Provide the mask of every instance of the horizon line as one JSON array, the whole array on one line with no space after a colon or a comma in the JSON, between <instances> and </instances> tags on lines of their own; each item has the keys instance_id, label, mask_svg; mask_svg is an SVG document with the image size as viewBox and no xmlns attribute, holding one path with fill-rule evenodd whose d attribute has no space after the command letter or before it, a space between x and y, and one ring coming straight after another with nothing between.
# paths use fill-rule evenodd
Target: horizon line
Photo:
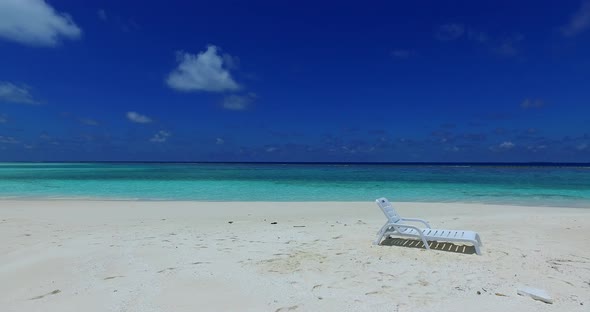
<instances>
[{"instance_id":1,"label":"horizon line","mask_svg":"<svg viewBox=\"0 0 590 312\"><path fill-rule=\"evenodd\" d=\"M267 161L152 161L140 160L136 161L114 160L93 160L87 161L0 161L0 164L7 163L110 163L114 164L119 163L130 163L175 164L278 164L311 165L430 165L451 166L456 165L479 166L553 166L584 167L590 166L590 162L342 162L334 162L330 161L324 162L307 162L303 161L295 162Z\"/></svg>"}]
</instances>

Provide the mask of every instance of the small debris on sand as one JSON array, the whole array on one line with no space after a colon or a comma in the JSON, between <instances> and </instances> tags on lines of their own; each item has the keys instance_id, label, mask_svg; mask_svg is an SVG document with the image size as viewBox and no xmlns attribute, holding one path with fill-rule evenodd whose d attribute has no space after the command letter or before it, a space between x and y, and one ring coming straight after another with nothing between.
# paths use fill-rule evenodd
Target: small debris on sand
<instances>
[{"instance_id":1,"label":"small debris on sand","mask_svg":"<svg viewBox=\"0 0 590 312\"><path fill-rule=\"evenodd\" d=\"M58 294L59 293L62 291L58 289L55 290L49 293L42 295L31 298L28 300L35 300L44 298L45 296Z\"/></svg>"},{"instance_id":2,"label":"small debris on sand","mask_svg":"<svg viewBox=\"0 0 590 312\"><path fill-rule=\"evenodd\" d=\"M517 290L517 294L523 296L528 296L535 300L541 301L546 303L551 304L553 303L553 299L550 296L545 290L528 287L524 287Z\"/></svg>"}]
</instances>

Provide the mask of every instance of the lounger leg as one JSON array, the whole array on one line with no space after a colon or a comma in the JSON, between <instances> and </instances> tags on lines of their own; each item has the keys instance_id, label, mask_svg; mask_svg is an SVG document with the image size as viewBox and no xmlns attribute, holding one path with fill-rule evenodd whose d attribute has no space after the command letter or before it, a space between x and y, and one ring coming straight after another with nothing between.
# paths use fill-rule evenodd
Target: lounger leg
<instances>
[{"instance_id":1,"label":"lounger leg","mask_svg":"<svg viewBox=\"0 0 590 312\"><path fill-rule=\"evenodd\" d=\"M428 242L423 236L421 239L424 244L425 247L428 251L430 248L428 244Z\"/></svg>"},{"instance_id":2,"label":"lounger leg","mask_svg":"<svg viewBox=\"0 0 590 312\"><path fill-rule=\"evenodd\" d=\"M481 240L478 233L477 235L476 233L476 239L479 244L479 246L482 246L483 244L482 245Z\"/></svg>"},{"instance_id":3,"label":"lounger leg","mask_svg":"<svg viewBox=\"0 0 590 312\"><path fill-rule=\"evenodd\" d=\"M386 223L380 230L377 235L376 239L373 241L373 245L379 245L385 233L389 227L391 225L388 223Z\"/></svg>"},{"instance_id":4,"label":"lounger leg","mask_svg":"<svg viewBox=\"0 0 590 312\"><path fill-rule=\"evenodd\" d=\"M481 250L479 249L479 245L474 242L473 246L475 247L475 253L479 255L480 257L481 255Z\"/></svg>"}]
</instances>

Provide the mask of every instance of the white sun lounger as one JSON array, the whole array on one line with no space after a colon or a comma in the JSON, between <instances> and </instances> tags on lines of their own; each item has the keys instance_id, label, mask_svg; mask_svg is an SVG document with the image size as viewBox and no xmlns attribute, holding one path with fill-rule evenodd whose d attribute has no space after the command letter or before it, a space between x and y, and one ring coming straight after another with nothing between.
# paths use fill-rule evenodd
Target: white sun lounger
<instances>
[{"instance_id":1,"label":"white sun lounger","mask_svg":"<svg viewBox=\"0 0 590 312\"><path fill-rule=\"evenodd\" d=\"M380 198L375 201L388 219L387 223L379 231L376 239L372 244L379 245L384 237L386 238L392 235L418 238L422 240L426 249L431 249L427 241L466 242L472 244L475 248L476 254L481 255L480 247L482 244L478 233L472 231L454 230L432 229L427 221L421 219L411 218L402 218L398 215L390 202L385 198ZM422 229L405 223L406 221L423 223L426 228Z\"/></svg>"}]
</instances>

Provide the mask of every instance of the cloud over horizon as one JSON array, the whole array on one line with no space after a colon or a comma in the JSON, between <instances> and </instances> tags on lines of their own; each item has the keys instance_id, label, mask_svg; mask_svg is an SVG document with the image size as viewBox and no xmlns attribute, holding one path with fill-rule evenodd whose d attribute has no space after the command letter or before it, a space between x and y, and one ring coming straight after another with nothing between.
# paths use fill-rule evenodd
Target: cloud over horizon
<instances>
[{"instance_id":1,"label":"cloud over horizon","mask_svg":"<svg viewBox=\"0 0 590 312\"><path fill-rule=\"evenodd\" d=\"M527 98L521 103L521 107L524 109L538 109L543 107L547 105L546 104L543 100L539 99L535 99Z\"/></svg>"},{"instance_id":2,"label":"cloud over horizon","mask_svg":"<svg viewBox=\"0 0 590 312\"><path fill-rule=\"evenodd\" d=\"M103 9L99 9L97 12L98 17L103 21L107 21L108 19L108 17L106 11Z\"/></svg>"},{"instance_id":3,"label":"cloud over horizon","mask_svg":"<svg viewBox=\"0 0 590 312\"><path fill-rule=\"evenodd\" d=\"M391 52L391 54L392 56L399 59L405 59L410 57L414 55L416 53L412 50L406 49L396 49Z\"/></svg>"},{"instance_id":4,"label":"cloud over horizon","mask_svg":"<svg viewBox=\"0 0 590 312\"><path fill-rule=\"evenodd\" d=\"M464 26L461 24L457 24L453 23L451 24L446 24L439 26L435 33L435 38L440 41L451 41L457 39L463 35L465 31Z\"/></svg>"},{"instance_id":5,"label":"cloud over horizon","mask_svg":"<svg viewBox=\"0 0 590 312\"><path fill-rule=\"evenodd\" d=\"M210 44L205 52L201 52L196 55L181 51L177 53L178 66L167 77L166 82L169 87L176 90L185 92L198 91L216 92L233 91L240 89L240 85L238 85L232 77L229 68L235 66L233 59L228 56L230 55L223 56L218 53L219 47ZM232 59L230 63L227 60Z\"/></svg>"},{"instance_id":6,"label":"cloud over horizon","mask_svg":"<svg viewBox=\"0 0 590 312\"><path fill-rule=\"evenodd\" d=\"M0 102L5 102L21 104L28 104L33 105L40 104L40 102L34 98L30 92L30 87L25 85L18 86L12 83L4 81L0 81Z\"/></svg>"},{"instance_id":7,"label":"cloud over horizon","mask_svg":"<svg viewBox=\"0 0 590 312\"><path fill-rule=\"evenodd\" d=\"M2 0L0 3L0 37L23 44L31 46L48 47L56 46L63 39L80 39L82 31L75 23L69 14L58 12L46 2L43 0Z\"/></svg>"},{"instance_id":8,"label":"cloud over horizon","mask_svg":"<svg viewBox=\"0 0 590 312\"><path fill-rule=\"evenodd\" d=\"M224 97L222 104L223 108L230 110L245 110L254 102L257 97L255 93L249 93L245 95L229 95Z\"/></svg>"},{"instance_id":9,"label":"cloud over horizon","mask_svg":"<svg viewBox=\"0 0 590 312\"><path fill-rule=\"evenodd\" d=\"M584 31L590 28L590 0L583 0L580 7L572 16L566 25L561 28L562 33L564 36L571 37L575 36Z\"/></svg>"},{"instance_id":10,"label":"cloud over horizon","mask_svg":"<svg viewBox=\"0 0 590 312\"><path fill-rule=\"evenodd\" d=\"M126 113L127 118L131 121L135 123L151 123L152 121L152 119L147 116L140 114L136 112L131 111Z\"/></svg>"},{"instance_id":11,"label":"cloud over horizon","mask_svg":"<svg viewBox=\"0 0 590 312\"><path fill-rule=\"evenodd\" d=\"M496 35L480 30L469 25L466 25L459 23L442 24L436 28L434 35L435 39L443 42L460 40L467 40L474 43L479 44L487 48L495 54L507 57L512 57L519 54L519 47L526 37L518 31L508 35ZM394 56L399 57L405 56L402 49L398 56L394 54Z\"/></svg>"},{"instance_id":12,"label":"cloud over horizon","mask_svg":"<svg viewBox=\"0 0 590 312\"><path fill-rule=\"evenodd\" d=\"M154 135L150 140L151 142L158 143L163 143L167 141L167 140L171 135L171 133L169 131L161 130L155 134Z\"/></svg>"},{"instance_id":13,"label":"cloud over horizon","mask_svg":"<svg viewBox=\"0 0 590 312\"><path fill-rule=\"evenodd\" d=\"M518 45L524 40L524 35L518 33L500 39L492 49L496 54L503 56L510 57L518 55L519 53Z\"/></svg>"},{"instance_id":14,"label":"cloud over horizon","mask_svg":"<svg viewBox=\"0 0 590 312\"><path fill-rule=\"evenodd\" d=\"M506 141L502 143L498 146L502 149L512 149L515 145L515 144L509 141Z\"/></svg>"},{"instance_id":15,"label":"cloud over horizon","mask_svg":"<svg viewBox=\"0 0 590 312\"><path fill-rule=\"evenodd\" d=\"M97 121L93 119L87 118L79 118L79 122L85 125L92 126L97 126L101 124Z\"/></svg>"},{"instance_id":16,"label":"cloud over horizon","mask_svg":"<svg viewBox=\"0 0 590 312\"><path fill-rule=\"evenodd\" d=\"M492 153L506 152L510 150L513 150L516 146L516 144L511 141L503 141L503 142L497 145L490 146L489 149Z\"/></svg>"},{"instance_id":17,"label":"cloud over horizon","mask_svg":"<svg viewBox=\"0 0 590 312\"><path fill-rule=\"evenodd\" d=\"M21 142L19 141L13 137L9 136L4 136L0 135L0 143L7 144L16 144Z\"/></svg>"}]
</instances>

